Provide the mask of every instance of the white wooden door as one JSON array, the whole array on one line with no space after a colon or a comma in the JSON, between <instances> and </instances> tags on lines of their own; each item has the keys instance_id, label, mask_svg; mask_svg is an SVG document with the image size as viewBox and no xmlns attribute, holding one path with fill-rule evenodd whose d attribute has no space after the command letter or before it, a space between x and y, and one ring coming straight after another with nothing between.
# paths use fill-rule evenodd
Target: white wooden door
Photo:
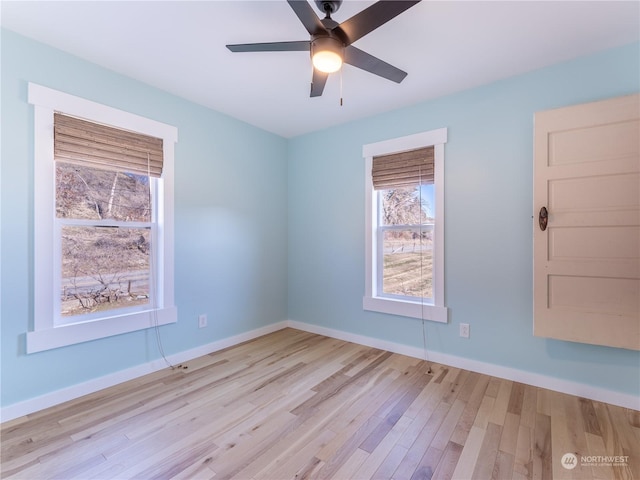
<instances>
[{"instance_id":1,"label":"white wooden door","mask_svg":"<svg viewBox=\"0 0 640 480\"><path fill-rule=\"evenodd\" d=\"M640 95L631 95L603 101L536 113L534 145L534 335L572 341L640 350ZM539 224L539 212L543 206L548 210L547 228L543 231Z\"/></svg>"}]
</instances>

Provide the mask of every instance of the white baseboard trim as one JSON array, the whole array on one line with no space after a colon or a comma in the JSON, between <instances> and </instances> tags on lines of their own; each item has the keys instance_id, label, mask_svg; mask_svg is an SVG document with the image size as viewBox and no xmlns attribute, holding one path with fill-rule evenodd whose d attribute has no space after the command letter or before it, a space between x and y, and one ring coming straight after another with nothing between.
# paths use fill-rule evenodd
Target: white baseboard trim
<instances>
[{"instance_id":1,"label":"white baseboard trim","mask_svg":"<svg viewBox=\"0 0 640 480\"><path fill-rule=\"evenodd\" d=\"M457 356L436 352L428 352L428 358L432 362L463 369L590 399L636 410L640 410L640 398L635 396L588 385ZM405 355L417 358L424 358L424 349L365 336L296 321L289 320L279 322L175 354L168 357L169 362L176 365L253 339L288 327ZM166 363L160 358L151 362L107 375L30 399L3 407L0 411L0 422L6 422L121 383L167 368Z\"/></svg>"},{"instance_id":2,"label":"white baseboard trim","mask_svg":"<svg viewBox=\"0 0 640 480\"><path fill-rule=\"evenodd\" d=\"M0 420L4 422L18 418L109 387L167 368L166 362L161 358L147 363L116 372L27 400L3 407L0 411ZM173 365L177 365L210 353L224 349L287 327L289 322L282 321L204 345L168 356L167 360Z\"/></svg>"},{"instance_id":3,"label":"white baseboard trim","mask_svg":"<svg viewBox=\"0 0 640 480\"><path fill-rule=\"evenodd\" d=\"M463 369L543 388L594 400L640 411L640 397L567 380L557 378L466 358L437 352L428 352L428 359L432 362ZM289 327L338 339L418 358L424 359L424 349L405 345L365 336L296 321L290 320L286 323Z\"/></svg>"}]
</instances>

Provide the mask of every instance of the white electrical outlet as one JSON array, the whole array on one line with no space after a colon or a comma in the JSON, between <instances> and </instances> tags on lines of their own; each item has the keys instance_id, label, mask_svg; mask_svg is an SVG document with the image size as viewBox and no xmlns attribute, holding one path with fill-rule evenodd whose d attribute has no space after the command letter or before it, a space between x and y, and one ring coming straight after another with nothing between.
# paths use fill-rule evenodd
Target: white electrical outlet
<instances>
[{"instance_id":1,"label":"white electrical outlet","mask_svg":"<svg viewBox=\"0 0 640 480\"><path fill-rule=\"evenodd\" d=\"M467 338L469 338L470 334L470 328L469 324L465 323L461 323L459 326L459 333L460 337Z\"/></svg>"},{"instance_id":2,"label":"white electrical outlet","mask_svg":"<svg viewBox=\"0 0 640 480\"><path fill-rule=\"evenodd\" d=\"M199 314L198 322L199 328L202 328L207 327L208 322L207 319L207 315L205 314L201 314L200 316Z\"/></svg>"}]
</instances>

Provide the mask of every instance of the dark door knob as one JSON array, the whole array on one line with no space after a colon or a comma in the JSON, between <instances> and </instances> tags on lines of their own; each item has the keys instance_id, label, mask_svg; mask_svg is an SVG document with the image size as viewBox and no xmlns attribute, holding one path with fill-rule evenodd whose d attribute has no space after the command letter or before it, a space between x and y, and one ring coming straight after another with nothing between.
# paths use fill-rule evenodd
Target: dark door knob
<instances>
[{"instance_id":1,"label":"dark door knob","mask_svg":"<svg viewBox=\"0 0 640 480\"><path fill-rule=\"evenodd\" d=\"M548 221L548 213L547 208L543 206L540 210L539 215L539 225L541 230L544 231L546 230Z\"/></svg>"}]
</instances>

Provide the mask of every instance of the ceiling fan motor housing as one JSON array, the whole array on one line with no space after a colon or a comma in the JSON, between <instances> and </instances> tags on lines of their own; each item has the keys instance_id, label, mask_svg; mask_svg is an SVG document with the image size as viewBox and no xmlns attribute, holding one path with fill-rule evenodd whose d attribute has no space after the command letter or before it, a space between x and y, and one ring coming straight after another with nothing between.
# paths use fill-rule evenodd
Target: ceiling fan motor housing
<instances>
[{"instance_id":1,"label":"ceiling fan motor housing","mask_svg":"<svg viewBox=\"0 0 640 480\"><path fill-rule=\"evenodd\" d=\"M311 43L311 56L315 52L323 50L327 50L335 52L342 56L345 45L343 41L337 36L330 31L327 33L329 34L317 35L312 36Z\"/></svg>"}]
</instances>

